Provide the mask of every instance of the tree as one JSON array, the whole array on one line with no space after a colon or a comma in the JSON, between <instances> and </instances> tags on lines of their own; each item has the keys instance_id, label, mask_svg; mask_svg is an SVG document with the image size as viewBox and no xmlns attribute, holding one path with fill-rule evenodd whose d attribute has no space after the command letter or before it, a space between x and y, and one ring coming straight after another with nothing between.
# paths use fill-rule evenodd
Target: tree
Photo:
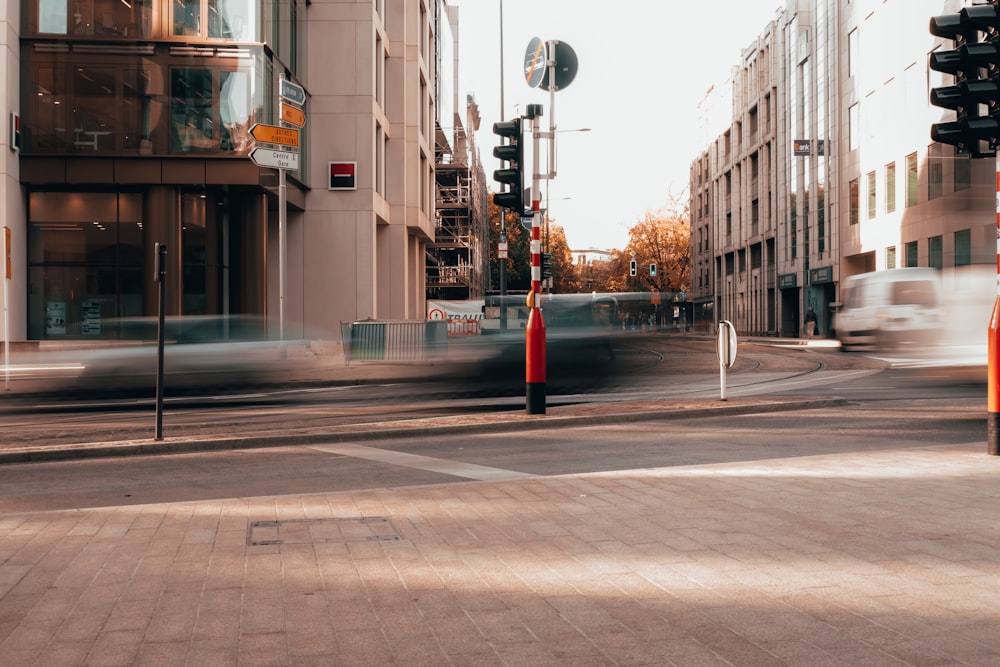
<instances>
[{"instance_id":1,"label":"tree","mask_svg":"<svg viewBox=\"0 0 1000 667\"><path fill-rule=\"evenodd\" d=\"M579 272L573 262L572 253L563 228L550 222L549 227L549 251L551 255L551 261L553 277L552 293L575 293L581 291L581 282Z\"/></svg>"},{"instance_id":2,"label":"tree","mask_svg":"<svg viewBox=\"0 0 1000 667\"><path fill-rule=\"evenodd\" d=\"M686 292L690 287L690 219L688 206L673 199L670 206L655 213L647 211L644 218L636 223L629 231L630 241L618 258L624 265L623 275L628 275L628 263L633 257L638 264L637 276L631 280L632 289L637 291ZM656 264L656 275L650 275L649 264Z\"/></svg>"},{"instance_id":3,"label":"tree","mask_svg":"<svg viewBox=\"0 0 1000 667\"><path fill-rule=\"evenodd\" d=\"M490 228L489 256L491 269L490 288L499 291L499 261L506 261L506 274L507 290L514 292L527 292L531 286L530 263L530 234L521 225L520 218L508 209L496 206L489 195L488 209ZM508 246L508 256L506 260L498 260L498 244L500 236L500 223L502 215L506 216L506 235Z\"/></svg>"}]
</instances>

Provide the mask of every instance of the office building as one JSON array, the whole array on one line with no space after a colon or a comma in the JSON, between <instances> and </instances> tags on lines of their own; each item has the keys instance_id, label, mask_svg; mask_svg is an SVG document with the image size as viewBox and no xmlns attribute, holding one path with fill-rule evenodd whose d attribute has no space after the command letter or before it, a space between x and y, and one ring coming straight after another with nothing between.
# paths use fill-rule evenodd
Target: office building
<instances>
[{"instance_id":1,"label":"office building","mask_svg":"<svg viewBox=\"0 0 1000 667\"><path fill-rule=\"evenodd\" d=\"M424 319L428 256L437 240L438 164L446 160L467 171L472 161L464 127L469 107L457 108L457 15L445 0L130 0L21 0L3 5L0 21L14 40L3 52L5 115L20 131L0 138L0 200L12 240L12 275L7 285L10 339L17 341L104 340L122 337L117 320L157 314L154 254L158 243L166 247L166 314L263 316L271 338L338 338L341 323L365 319ZM468 249L456 265L480 267L480 257ZM255 125L289 128L297 133L252 131ZM447 183L468 183L468 174L454 174ZM473 226L470 211L456 225Z\"/></svg>"},{"instance_id":2,"label":"office building","mask_svg":"<svg viewBox=\"0 0 1000 667\"><path fill-rule=\"evenodd\" d=\"M927 32L930 16L959 11L961 2L897 0L788 0L744 54L724 93L712 96L732 108L727 124L691 165L692 291L697 320L704 326L720 319L730 320L742 334L799 335L805 310L811 306L819 315L819 331L828 335L844 276L905 266L932 266L948 277L957 266L993 263L995 251L994 161L970 158L929 139L930 124L948 119L949 113L929 104L929 88L948 83L928 66L929 52L950 45Z\"/></svg>"}]
</instances>

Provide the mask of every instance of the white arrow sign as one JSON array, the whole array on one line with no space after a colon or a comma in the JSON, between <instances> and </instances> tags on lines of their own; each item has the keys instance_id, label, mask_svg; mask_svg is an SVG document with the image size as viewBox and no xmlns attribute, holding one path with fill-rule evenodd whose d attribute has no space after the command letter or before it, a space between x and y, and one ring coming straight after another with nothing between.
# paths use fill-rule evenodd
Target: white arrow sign
<instances>
[{"instance_id":1,"label":"white arrow sign","mask_svg":"<svg viewBox=\"0 0 1000 667\"><path fill-rule=\"evenodd\" d=\"M299 154L296 152L276 150L259 147L250 152L250 157L255 164L259 166L282 169L298 170L299 166Z\"/></svg>"}]
</instances>

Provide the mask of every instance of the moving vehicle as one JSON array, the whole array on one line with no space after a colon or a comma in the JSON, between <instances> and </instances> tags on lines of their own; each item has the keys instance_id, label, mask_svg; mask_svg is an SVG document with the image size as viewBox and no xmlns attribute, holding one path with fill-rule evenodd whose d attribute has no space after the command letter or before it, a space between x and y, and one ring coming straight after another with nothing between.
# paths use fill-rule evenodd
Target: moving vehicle
<instances>
[{"instance_id":1,"label":"moving vehicle","mask_svg":"<svg viewBox=\"0 0 1000 667\"><path fill-rule=\"evenodd\" d=\"M863 346L876 349L889 349L904 345L931 346L939 342L944 332L945 323L941 278L938 269L923 267L909 267L866 273L847 277L842 284L842 303L835 314L835 331L844 351Z\"/></svg>"}]
</instances>

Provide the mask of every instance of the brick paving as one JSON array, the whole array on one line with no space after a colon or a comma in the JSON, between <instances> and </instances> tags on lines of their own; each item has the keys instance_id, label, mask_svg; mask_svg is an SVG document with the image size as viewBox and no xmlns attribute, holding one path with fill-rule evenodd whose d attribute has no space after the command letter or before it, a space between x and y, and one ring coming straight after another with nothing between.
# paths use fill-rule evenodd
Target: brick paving
<instances>
[{"instance_id":1,"label":"brick paving","mask_svg":"<svg viewBox=\"0 0 1000 667\"><path fill-rule=\"evenodd\" d=\"M547 477L502 478L433 486L0 515L0 662L6 665L476 665L1000 665L1000 459L986 455L982 446L957 445Z\"/></svg>"}]
</instances>

